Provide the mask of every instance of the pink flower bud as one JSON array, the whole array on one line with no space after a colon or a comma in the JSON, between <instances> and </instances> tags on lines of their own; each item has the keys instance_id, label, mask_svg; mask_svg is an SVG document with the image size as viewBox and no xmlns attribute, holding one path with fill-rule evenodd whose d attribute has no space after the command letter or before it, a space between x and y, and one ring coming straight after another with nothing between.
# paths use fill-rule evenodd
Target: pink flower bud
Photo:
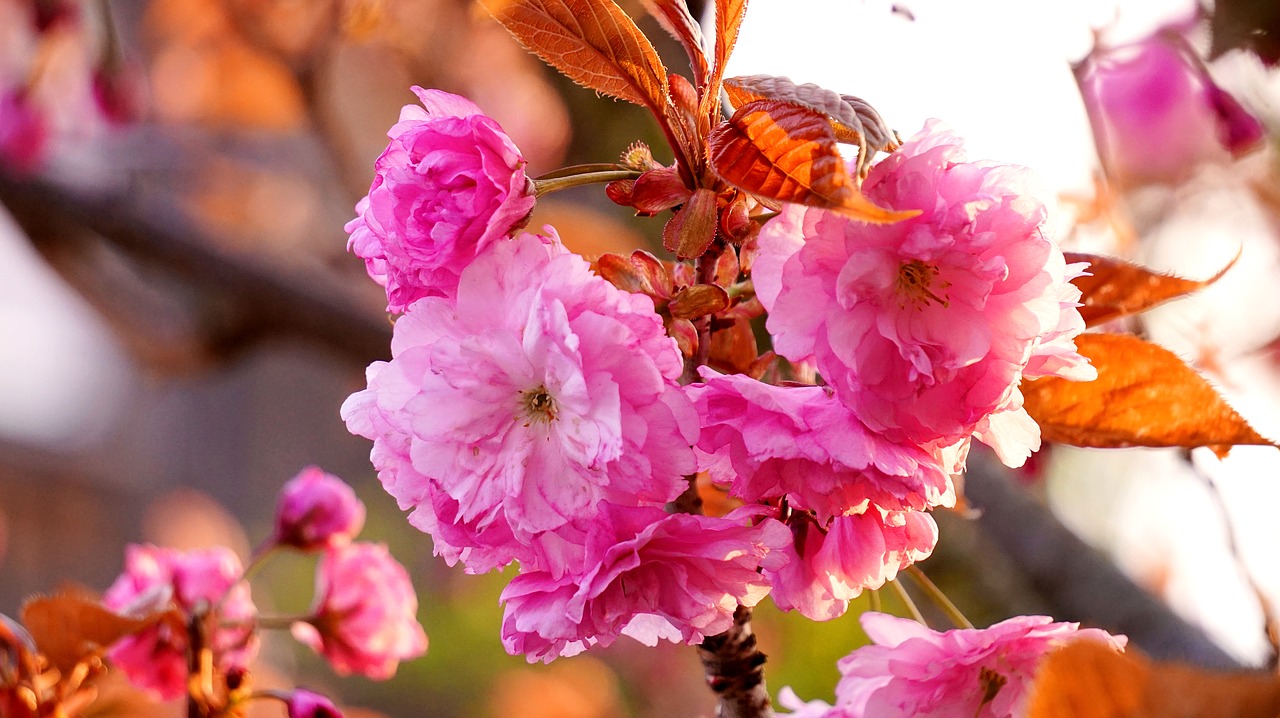
<instances>
[{"instance_id":1,"label":"pink flower bud","mask_svg":"<svg viewBox=\"0 0 1280 718\"><path fill-rule=\"evenodd\" d=\"M352 489L340 479L314 466L304 469L282 488L276 513L274 539L279 544L310 551L349 543L363 527L366 511Z\"/></svg>"},{"instance_id":2,"label":"pink flower bud","mask_svg":"<svg viewBox=\"0 0 1280 718\"><path fill-rule=\"evenodd\" d=\"M304 689L295 689L287 700L288 718L343 718L342 712L326 697L317 693Z\"/></svg>"},{"instance_id":3,"label":"pink flower bud","mask_svg":"<svg viewBox=\"0 0 1280 718\"><path fill-rule=\"evenodd\" d=\"M1163 33L1137 43L1094 53L1079 70L1080 85L1104 165L1115 178L1132 183L1155 182L1176 182L1184 179L1200 164L1240 156L1258 147L1264 135L1262 125L1225 91L1218 87L1191 48L1178 35Z\"/></svg>"},{"instance_id":4,"label":"pink flower bud","mask_svg":"<svg viewBox=\"0 0 1280 718\"><path fill-rule=\"evenodd\" d=\"M385 545L359 542L329 548L320 561L317 574L316 604L309 622L297 622L292 629L294 637L325 657L339 674L359 673L378 680L393 677L399 662L425 654L428 639L416 618L417 598L406 570L391 557Z\"/></svg>"}]
</instances>

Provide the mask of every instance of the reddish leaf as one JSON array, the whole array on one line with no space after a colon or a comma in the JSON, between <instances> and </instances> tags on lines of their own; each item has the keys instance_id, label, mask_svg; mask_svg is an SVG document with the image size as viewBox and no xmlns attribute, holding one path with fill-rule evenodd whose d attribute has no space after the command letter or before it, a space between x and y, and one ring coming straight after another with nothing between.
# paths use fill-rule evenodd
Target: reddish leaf
<instances>
[{"instance_id":1,"label":"reddish leaf","mask_svg":"<svg viewBox=\"0 0 1280 718\"><path fill-rule=\"evenodd\" d=\"M832 125L838 142L858 145L861 158L867 161L876 151L889 151L897 147L896 138L879 114L868 103L854 96L842 95L813 84L796 84L788 78L765 75L753 75L725 79L724 86L731 104L736 108L757 100L775 100L800 105L824 114Z\"/></svg>"},{"instance_id":2,"label":"reddish leaf","mask_svg":"<svg viewBox=\"0 0 1280 718\"><path fill-rule=\"evenodd\" d=\"M606 196L612 201L620 206L629 207L633 206L633 196L636 180L616 180L607 184L605 188Z\"/></svg>"},{"instance_id":3,"label":"reddish leaf","mask_svg":"<svg viewBox=\"0 0 1280 718\"><path fill-rule=\"evenodd\" d=\"M719 312L729 307L729 298L727 292L719 286L707 284L697 284L683 289L671 300L668 309L673 318L690 320Z\"/></svg>"},{"instance_id":4,"label":"reddish leaf","mask_svg":"<svg viewBox=\"0 0 1280 718\"><path fill-rule=\"evenodd\" d=\"M717 199L715 191L701 188L694 192L689 200L665 225L663 235L665 247L676 254L678 259L687 259L699 257L715 238L717 223Z\"/></svg>"},{"instance_id":5,"label":"reddish leaf","mask_svg":"<svg viewBox=\"0 0 1280 718\"><path fill-rule=\"evenodd\" d=\"M1030 691L1026 715L1030 718L1215 718L1222 716L1237 718L1274 718L1280 714L1280 681L1276 676L1258 672L1229 672L1211 671L1174 663L1153 662L1132 646L1120 653L1099 641L1079 640L1053 651L1042 661Z\"/></svg>"},{"instance_id":6,"label":"reddish leaf","mask_svg":"<svg viewBox=\"0 0 1280 718\"><path fill-rule=\"evenodd\" d=\"M482 0L483 6L527 48L575 82L590 89L649 108L660 121L669 116L667 72L654 48L629 17L612 0Z\"/></svg>"},{"instance_id":7,"label":"reddish leaf","mask_svg":"<svg viewBox=\"0 0 1280 718\"><path fill-rule=\"evenodd\" d=\"M674 338L682 354L686 359L691 358L696 354L698 346L698 331L688 319L671 319L667 326L668 335Z\"/></svg>"},{"instance_id":8,"label":"reddish leaf","mask_svg":"<svg viewBox=\"0 0 1280 718\"><path fill-rule=\"evenodd\" d=\"M141 617L126 617L115 613L95 601L70 595L33 598L25 603L22 610L22 620L41 651L55 668L66 671L85 658L104 649L123 637L155 624L166 617L166 613L155 613Z\"/></svg>"},{"instance_id":9,"label":"reddish leaf","mask_svg":"<svg viewBox=\"0 0 1280 718\"><path fill-rule=\"evenodd\" d=\"M715 47L712 73L701 99L700 117L710 122L714 118L719 118L720 89L728 59L736 43L748 0L715 0ZM710 130L709 124L705 129Z\"/></svg>"},{"instance_id":10,"label":"reddish leaf","mask_svg":"<svg viewBox=\"0 0 1280 718\"><path fill-rule=\"evenodd\" d=\"M835 133L826 115L810 108L785 102L763 100L749 103L738 109L731 119L717 127L710 137L710 154L713 167L725 181L749 193L766 198L838 211L858 220L875 223L890 223L916 216L919 210L896 212L876 206L858 191L837 148Z\"/></svg>"},{"instance_id":11,"label":"reddish leaf","mask_svg":"<svg viewBox=\"0 0 1280 718\"><path fill-rule=\"evenodd\" d=\"M680 42L689 58L694 75L694 82L699 85L706 81L708 69L708 62L704 48L704 39L699 24L690 13L685 0L641 0L644 7L670 35Z\"/></svg>"},{"instance_id":12,"label":"reddish leaf","mask_svg":"<svg viewBox=\"0 0 1280 718\"><path fill-rule=\"evenodd\" d=\"M750 235L753 229L759 226L750 219L747 196L743 193L738 193L721 214L721 230L728 239L735 243L740 243Z\"/></svg>"},{"instance_id":13,"label":"reddish leaf","mask_svg":"<svg viewBox=\"0 0 1280 718\"><path fill-rule=\"evenodd\" d=\"M1022 383L1026 411L1038 422L1045 440L1079 446L1105 448L1136 446L1159 447L1183 447L1275 444L1258 434L1219 394L1210 384L1172 352L1131 335L1086 333L1075 338L1079 352L1091 360L1099 376L1092 382L1077 382L1050 377Z\"/></svg>"},{"instance_id":14,"label":"reddish leaf","mask_svg":"<svg viewBox=\"0 0 1280 718\"><path fill-rule=\"evenodd\" d=\"M736 320L730 326L715 330L712 335L709 363L714 368L720 371L730 373L748 373L758 357L758 348L749 322L744 320Z\"/></svg>"},{"instance_id":15,"label":"reddish leaf","mask_svg":"<svg viewBox=\"0 0 1280 718\"><path fill-rule=\"evenodd\" d=\"M596 262L597 273L616 287L625 291L644 294L654 298L660 310L671 296L672 290L672 280L665 266L654 256L641 250L637 250L629 257L613 254L604 254Z\"/></svg>"},{"instance_id":16,"label":"reddish leaf","mask_svg":"<svg viewBox=\"0 0 1280 718\"><path fill-rule=\"evenodd\" d=\"M690 198L691 192L685 185L674 168L664 167L659 169L648 171L635 180L631 196L632 205L640 212L652 214L663 211L684 203Z\"/></svg>"},{"instance_id":17,"label":"reddish leaf","mask_svg":"<svg viewBox=\"0 0 1280 718\"><path fill-rule=\"evenodd\" d=\"M1223 276L1239 260L1239 255L1215 275L1205 280L1199 281L1156 272L1122 260L1083 253L1065 253L1067 263L1089 262L1088 275L1071 280L1082 292L1082 305L1079 310L1087 326L1095 326L1120 317L1142 311L1208 286Z\"/></svg>"},{"instance_id":18,"label":"reddish leaf","mask_svg":"<svg viewBox=\"0 0 1280 718\"><path fill-rule=\"evenodd\" d=\"M739 265L735 249L731 245L726 247L717 259L713 282L723 287L728 287L736 283L739 272Z\"/></svg>"},{"instance_id":19,"label":"reddish leaf","mask_svg":"<svg viewBox=\"0 0 1280 718\"><path fill-rule=\"evenodd\" d=\"M728 310L720 314L719 318L726 320L740 319L751 320L764 315L765 309L757 297L753 296L745 301L740 301Z\"/></svg>"}]
</instances>

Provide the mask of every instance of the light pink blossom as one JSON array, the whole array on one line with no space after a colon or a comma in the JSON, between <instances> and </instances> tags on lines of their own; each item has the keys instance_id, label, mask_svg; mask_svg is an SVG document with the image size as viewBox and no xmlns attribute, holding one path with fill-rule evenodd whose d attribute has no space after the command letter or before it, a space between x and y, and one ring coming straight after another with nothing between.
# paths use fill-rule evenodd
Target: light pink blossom
<instances>
[{"instance_id":1,"label":"light pink blossom","mask_svg":"<svg viewBox=\"0 0 1280 718\"><path fill-rule=\"evenodd\" d=\"M865 613L861 619L864 630L875 644L859 648L838 663L843 675L836 689L838 715L853 717L870 716L927 716L935 718L1001 718L1022 714L1029 685L1042 658L1053 649L1075 640L1097 640L1122 650L1127 640L1098 629L1078 630L1078 623L1053 623L1051 618L1040 616L1017 616L984 629L960 629L939 633L910 620L877 613Z\"/></svg>"},{"instance_id":2,"label":"light pink blossom","mask_svg":"<svg viewBox=\"0 0 1280 718\"><path fill-rule=\"evenodd\" d=\"M402 312L414 301L425 296L454 296L461 273L485 247L508 235L531 211L535 202L531 184L524 172L525 160L501 127L467 99L444 92L412 87L424 107L406 106L388 134L392 141L375 163L375 176L368 195L357 204L357 218L348 223L349 250L365 260L368 274L387 289L388 311Z\"/></svg>"},{"instance_id":3,"label":"light pink blossom","mask_svg":"<svg viewBox=\"0 0 1280 718\"><path fill-rule=\"evenodd\" d=\"M1215 82L1188 42L1173 30L1166 30L1134 44L1094 51L1078 71L1081 90L1105 167L1118 179L1135 183L1155 181L1175 182L1185 179L1201 164L1240 156L1260 146L1266 133L1261 123Z\"/></svg>"},{"instance_id":4,"label":"light pink blossom","mask_svg":"<svg viewBox=\"0 0 1280 718\"><path fill-rule=\"evenodd\" d=\"M418 601L407 572L390 554L385 545L361 542L329 548L323 555L317 569L315 604L307 621L295 623L292 627L294 637L325 657L338 674L358 673L379 680L393 677L400 662L423 655L427 646L427 636L416 618Z\"/></svg>"},{"instance_id":5,"label":"light pink blossom","mask_svg":"<svg viewBox=\"0 0 1280 718\"><path fill-rule=\"evenodd\" d=\"M243 571L238 557L231 550L221 547L185 552L153 546L131 545L126 550L124 571L104 594L103 602L108 608L127 614L143 615L172 608L181 612L185 621L196 615L207 615L215 666L222 671L246 668L258 651L258 641L252 629L257 612L250 595L248 585L240 581ZM108 654L113 664L122 669L131 682L154 693L165 701L185 695L188 671L186 630L162 621L153 627L115 642Z\"/></svg>"},{"instance_id":6,"label":"light pink blossom","mask_svg":"<svg viewBox=\"0 0 1280 718\"><path fill-rule=\"evenodd\" d=\"M558 576L548 570L526 571L515 577L502 594L505 610L502 634L508 653L525 655L532 662L576 654L594 645L609 646L620 634L654 646L659 639L692 643L729 629L737 606L755 606L769 591L769 583L757 570L763 565L773 565L770 552L785 542L785 529L774 520L751 527L730 519L684 514L667 514L656 508L626 508L607 505L580 543L585 549L582 571Z\"/></svg>"},{"instance_id":7,"label":"light pink blossom","mask_svg":"<svg viewBox=\"0 0 1280 718\"><path fill-rule=\"evenodd\" d=\"M304 469L282 488L277 504L273 539L275 543L307 551L348 543L360 532L365 520L365 506L359 501L351 487L337 477L327 473L318 467L312 466Z\"/></svg>"},{"instance_id":8,"label":"light pink blossom","mask_svg":"<svg viewBox=\"0 0 1280 718\"><path fill-rule=\"evenodd\" d=\"M728 460L731 494L748 502L787 499L791 507L815 511L822 523L868 502L888 510L921 509L954 503L954 491L949 478L929 452L913 444L891 441L871 431L824 386L772 386L743 375L725 375L703 368L704 383L688 386L685 393L693 400L703 425L698 444L700 452Z\"/></svg>"},{"instance_id":9,"label":"light pink blossom","mask_svg":"<svg viewBox=\"0 0 1280 718\"><path fill-rule=\"evenodd\" d=\"M865 512L836 517L823 527L803 514L788 519L793 540L780 551L790 558L782 567L765 571L773 586L772 601L781 610L795 610L812 620L823 621L837 618L845 613L849 601L861 594L864 589L875 589L894 579L899 571L931 554L938 537L936 524L929 514L916 511L886 511L871 505Z\"/></svg>"},{"instance_id":10,"label":"light pink blossom","mask_svg":"<svg viewBox=\"0 0 1280 718\"><path fill-rule=\"evenodd\" d=\"M341 411L351 431L375 440L372 458L385 487L405 507L414 507L417 526L432 531L439 552L456 559L478 558L474 571L519 560L539 535L593 519L602 500L623 505L661 505L679 495L695 465L691 444L697 439L697 416L676 383L683 369L680 355L647 296L623 292L590 272L588 264L553 240L526 234L513 241L492 245L462 274L456 299L428 298L417 303L396 322L390 363L376 363L368 369L369 388L350 397Z\"/></svg>"},{"instance_id":11,"label":"light pink blossom","mask_svg":"<svg viewBox=\"0 0 1280 718\"><path fill-rule=\"evenodd\" d=\"M1027 193L1027 169L1012 166L965 162L959 140L933 122L873 169L862 189L875 204L900 210L921 209L920 216L890 225L868 225L832 212L793 205L763 227L753 273L777 352L793 360L814 359L822 377L869 428L892 441L944 447L967 439L974 433L997 446L1005 463L1018 466L1039 444L1038 430L1022 408L1018 386L1029 363L1042 372L1075 379L1092 379L1094 373L1070 342L1080 323L1073 317L1079 292L1067 281L1079 268L1068 268L1060 250L1043 233L1045 208Z\"/></svg>"}]
</instances>

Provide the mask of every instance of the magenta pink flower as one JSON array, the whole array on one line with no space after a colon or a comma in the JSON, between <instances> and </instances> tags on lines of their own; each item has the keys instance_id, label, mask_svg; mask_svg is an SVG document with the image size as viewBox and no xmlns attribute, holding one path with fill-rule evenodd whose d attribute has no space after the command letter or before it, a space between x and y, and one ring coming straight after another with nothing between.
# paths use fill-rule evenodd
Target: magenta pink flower
<instances>
[{"instance_id":1,"label":"magenta pink flower","mask_svg":"<svg viewBox=\"0 0 1280 718\"><path fill-rule=\"evenodd\" d=\"M45 158L50 131L43 113L33 104L25 93L0 90L0 163L12 171L26 173L35 171Z\"/></svg>"},{"instance_id":2,"label":"magenta pink flower","mask_svg":"<svg viewBox=\"0 0 1280 718\"><path fill-rule=\"evenodd\" d=\"M862 189L875 204L896 209L922 209L921 216L890 225L868 225L832 212L793 205L763 227L754 275L778 352L793 360L815 359L819 372L864 424L889 440L939 447L965 441L973 433L997 447L1006 463L1018 466L1039 444L1038 430L1022 408L1018 386L1029 363L1041 371L1076 379L1091 379L1095 374L1071 344L1079 292L1067 282L1076 270L1067 267L1060 250L1043 234L1044 206L1026 194L1026 170L1018 167L964 162L959 140L932 122L926 129L873 168Z\"/></svg>"},{"instance_id":3,"label":"magenta pink flower","mask_svg":"<svg viewBox=\"0 0 1280 718\"><path fill-rule=\"evenodd\" d=\"M357 673L380 680L393 676L400 662L423 655L427 646L427 637L416 617L418 605L416 594L405 569L391 557L385 545L362 542L329 548L322 557L317 570L316 601L308 621L295 623L291 629L294 637L325 657L339 674Z\"/></svg>"},{"instance_id":4,"label":"magenta pink flower","mask_svg":"<svg viewBox=\"0 0 1280 718\"><path fill-rule=\"evenodd\" d=\"M930 453L911 443L893 442L868 430L827 388L814 386L775 387L741 375L725 375L703 368L704 384L687 386L686 394L693 400L703 425L697 447L703 452L728 461L732 495L749 502L787 499L791 507L814 511L823 523L868 501L889 510L915 509L954 504L954 491L949 478Z\"/></svg>"},{"instance_id":5,"label":"magenta pink flower","mask_svg":"<svg viewBox=\"0 0 1280 718\"><path fill-rule=\"evenodd\" d=\"M586 549L581 570L559 574L544 570L526 571L515 577L501 595L506 606L502 632L504 645L511 654L525 654L530 662L574 655L593 645L609 645L622 634L652 646L660 639L692 644L729 628L738 605L753 606L768 594L769 584L757 570L763 565L772 565L770 552L785 543L785 529L774 520L751 527L730 519L684 514L667 514L656 508L625 508L608 505L579 542Z\"/></svg>"},{"instance_id":6,"label":"magenta pink flower","mask_svg":"<svg viewBox=\"0 0 1280 718\"><path fill-rule=\"evenodd\" d=\"M349 543L362 529L365 518L365 508L350 486L337 477L327 473L318 467L312 466L304 469L282 488L277 506L273 539L275 543L309 551Z\"/></svg>"},{"instance_id":7,"label":"magenta pink flower","mask_svg":"<svg viewBox=\"0 0 1280 718\"><path fill-rule=\"evenodd\" d=\"M875 589L894 579L899 571L931 554L938 536L936 523L928 513L914 511L888 511L872 506L863 512L837 517L821 528L810 516L792 516L788 521L794 540L781 551L790 558L784 566L764 572L773 585L772 600L782 610L796 610L812 620L825 621L844 615L850 600L861 594L864 589Z\"/></svg>"},{"instance_id":8,"label":"magenta pink flower","mask_svg":"<svg viewBox=\"0 0 1280 718\"><path fill-rule=\"evenodd\" d=\"M838 716L909 716L1002 718L1022 714L1028 687L1043 656L1053 649L1075 640L1100 640L1121 651L1127 640L1098 629L1079 630L1076 623L1053 623L1051 618L1040 616L1017 616L984 629L962 629L938 633L910 620L877 613L865 613L861 620L865 632L876 643L856 650L838 663L843 676L836 689Z\"/></svg>"},{"instance_id":9,"label":"magenta pink flower","mask_svg":"<svg viewBox=\"0 0 1280 718\"><path fill-rule=\"evenodd\" d=\"M375 163L375 177L368 195L357 204L357 218L348 223L349 250L365 260L368 274L387 289L388 311L401 312L419 298L430 296L452 297L457 289L460 274L486 246L508 235L531 211L535 202L531 183L524 173L525 160L501 127L467 99L440 91L412 87L424 107L406 106L388 134L392 141Z\"/></svg>"},{"instance_id":10,"label":"magenta pink flower","mask_svg":"<svg viewBox=\"0 0 1280 718\"><path fill-rule=\"evenodd\" d=\"M1187 41L1173 31L1165 31L1137 43L1095 52L1078 71L1081 90L1104 164L1115 177L1130 182L1164 181L1176 182L1187 178L1199 164L1240 156L1260 146L1265 134L1263 126L1228 93L1217 86Z\"/></svg>"},{"instance_id":11,"label":"magenta pink flower","mask_svg":"<svg viewBox=\"0 0 1280 718\"><path fill-rule=\"evenodd\" d=\"M369 388L350 397L341 411L351 431L375 440L372 458L385 487L405 507L415 507L415 525L434 531L438 552L461 559L476 556L475 571L521 559L539 535L594 518L601 500L624 505L661 505L679 495L696 466L691 446L697 437L697 416L676 383L683 369L680 355L647 296L623 292L590 272L589 265L554 241L526 234L513 241L492 245L462 274L456 299L427 298L414 305L396 324L390 363L376 363L368 369Z\"/></svg>"},{"instance_id":12,"label":"magenta pink flower","mask_svg":"<svg viewBox=\"0 0 1280 718\"><path fill-rule=\"evenodd\" d=\"M287 712L288 718L344 718L342 713L326 696L301 688L295 690L287 697Z\"/></svg>"},{"instance_id":13,"label":"magenta pink flower","mask_svg":"<svg viewBox=\"0 0 1280 718\"><path fill-rule=\"evenodd\" d=\"M215 665L220 670L245 669L257 653L258 643L252 625L257 613L247 585L240 580L243 572L239 559L228 549L219 547L187 552L152 546L131 545L126 550L124 571L104 594L103 602L108 608L127 614L145 614L175 607L186 618L207 614ZM188 634L164 621L153 627L116 642L107 653L114 665L122 669L135 685L153 692L165 701L185 694L188 671L187 654Z\"/></svg>"}]
</instances>

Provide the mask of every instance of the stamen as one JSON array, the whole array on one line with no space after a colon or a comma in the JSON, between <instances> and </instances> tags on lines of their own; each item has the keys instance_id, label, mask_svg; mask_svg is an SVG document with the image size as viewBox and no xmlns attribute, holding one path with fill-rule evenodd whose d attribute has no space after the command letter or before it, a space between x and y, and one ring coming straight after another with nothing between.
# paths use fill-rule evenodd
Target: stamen
<instances>
[{"instance_id":1,"label":"stamen","mask_svg":"<svg viewBox=\"0 0 1280 718\"><path fill-rule=\"evenodd\" d=\"M918 259L914 259L900 266L896 284L896 288L900 295L904 295L906 300L920 308L932 301L936 302L944 307L948 306L948 301L934 293L931 286L939 273L937 267ZM942 290L951 285L944 281L941 285Z\"/></svg>"},{"instance_id":2,"label":"stamen","mask_svg":"<svg viewBox=\"0 0 1280 718\"><path fill-rule=\"evenodd\" d=\"M543 384L535 388L522 393L522 405L528 420L525 425L526 426L536 422L549 423L557 419L558 408L554 399Z\"/></svg>"}]
</instances>

